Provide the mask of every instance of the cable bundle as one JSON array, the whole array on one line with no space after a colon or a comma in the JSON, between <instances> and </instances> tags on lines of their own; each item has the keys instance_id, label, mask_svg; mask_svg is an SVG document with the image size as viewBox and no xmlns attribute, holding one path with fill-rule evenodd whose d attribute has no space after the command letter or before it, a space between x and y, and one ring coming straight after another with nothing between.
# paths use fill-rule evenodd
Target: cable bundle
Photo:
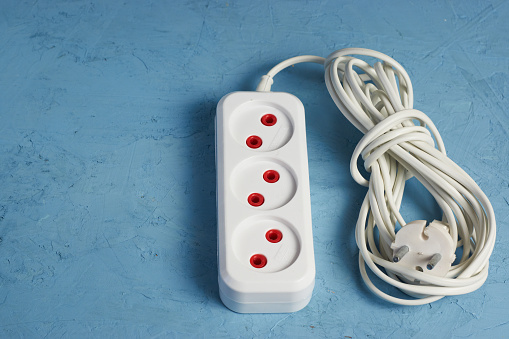
<instances>
[{"instance_id":1,"label":"cable bundle","mask_svg":"<svg viewBox=\"0 0 509 339\"><path fill-rule=\"evenodd\" d=\"M406 305L422 305L439 299L444 296L469 293L480 287L487 278L489 261L495 242L496 227L494 211L487 197L469 175L447 157L444 144L438 131L427 115L413 108L413 93L411 81L403 67L389 56L372 50L357 48L347 48L332 53L326 59L315 56L301 56L289 59L279 64L263 77L256 90L269 92L273 77L284 68L300 62L313 62L323 64L325 68L325 80L329 93L339 109L354 126L365 134L358 144L352 156L350 166L352 177L361 185L369 187L361 208L356 227L356 241L359 248L359 265L362 277L369 289L380 297L391 302ZM401 266L393 262L391 245L396 237L397 224L404 227L406 223L399 211L406 182L412 176L416 177L432 195L443 212L443 222L449 226L449 232L455 247L463 247L460 261L450 269L445 277L440 277ZM402 299L384 293L373 284L366 271L366 265L381 279L418 299ZM368 182L357 169L357 159L362 156L366 170L371 174ZM372 65L351 55L361 55L380 59ZM378 228L378 243L374 239Z\"/></svg>"}]
</instances>

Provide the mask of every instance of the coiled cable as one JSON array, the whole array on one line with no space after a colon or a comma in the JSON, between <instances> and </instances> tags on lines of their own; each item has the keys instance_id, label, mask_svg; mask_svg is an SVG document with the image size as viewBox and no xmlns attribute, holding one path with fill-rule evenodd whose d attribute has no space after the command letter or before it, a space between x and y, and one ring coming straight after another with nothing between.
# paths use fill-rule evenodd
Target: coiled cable
<instances>
[{"instance_id":1,"label":"coiled cable","mask_svg":"<svg viewBox=\"0 0 509 339\"><path fill-rule=\"evenodd\" d=\"M472 178L448 157L441 136L429 117L422 112L413 109L413 93L411 81L405 70L397 61L380 52L359 48L346 48L332 53L326 58L308 55L295 57L279 63L263 77L256 91L270 91L274 76L286 67L303 62L312 62L324 65L326 86L335 104L346 118L365 135L358 143L351 158L350 169L352 176L356 182L369 188L360 210L355 232L356 242L359 249L359 266L362 278L371 291L385 300L402 305L422 305L439 299L445 296L469 293L481 287L488 275L489 258L495 245L496 227L494 211L488 199ZM401 266L394 262L391 247L399 227L405 227L406 223L400 211L406 180L416 177L432 195L443 212L442 221L447 224L455 248L463 248L459 262L453 264L444 278ZM366 266L383 281L400 289L415 299L404 299L387 294L376 287L367 274ZM363 177L357 167L357 159L363 157L365 169L370 173L369 181ZM352 55L357 55L379 59L372 65Z\"/></svg>"}]
</instances>

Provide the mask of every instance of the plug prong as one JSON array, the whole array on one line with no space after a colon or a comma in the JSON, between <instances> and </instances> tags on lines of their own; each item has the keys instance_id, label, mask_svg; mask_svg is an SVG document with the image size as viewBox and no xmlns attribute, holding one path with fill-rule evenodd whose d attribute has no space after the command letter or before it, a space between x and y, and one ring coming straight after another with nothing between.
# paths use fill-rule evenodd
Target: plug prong
<instances>
[{"instance_id":1,"label":"plug prong","mask_svg":"<svg viewBox=\"0 0 509 339\"><path fill-rule=\"evenodd\" d=\"M430 270L432 270L438 263L442 258L442 255L439 253L435 253L430 260L427 265L427 269Z\"/></svg>"},{"instance_id":2,"label":"plug prong","mask_svg":"<svg viewBox=\"0 0 509 339\"><path fill-rule=\"evenodd\" d=\"M409 247L405 245L401 247L400 247L395 253L393 257L393 262L396 263L400 261L409 251Z\"/></svg>"}]
</instances>

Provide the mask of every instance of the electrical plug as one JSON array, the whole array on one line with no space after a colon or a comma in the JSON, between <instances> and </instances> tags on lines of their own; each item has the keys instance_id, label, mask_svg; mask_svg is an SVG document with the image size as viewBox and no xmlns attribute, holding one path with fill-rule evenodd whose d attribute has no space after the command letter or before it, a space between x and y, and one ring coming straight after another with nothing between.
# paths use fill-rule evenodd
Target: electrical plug
<instances>
[{"instance_id":1,"label":"electrical plug","mask_svg":"<svg viewBox=\"0 0 509 339\"><path fill-rule=\"evenodd\" d=\"M427 273L431 275L443 277L448 273L455 258L455 250L453 240L449 233L449 228L447 224L436 220L431 223L426 227L427 222L424 220L417 220L409 223L402 227L396 234L395 240L391 246L393 253L393 262L413 270ZM405 276L407 280L415 282L415 279Z\"/></svg>"}]
</instances>

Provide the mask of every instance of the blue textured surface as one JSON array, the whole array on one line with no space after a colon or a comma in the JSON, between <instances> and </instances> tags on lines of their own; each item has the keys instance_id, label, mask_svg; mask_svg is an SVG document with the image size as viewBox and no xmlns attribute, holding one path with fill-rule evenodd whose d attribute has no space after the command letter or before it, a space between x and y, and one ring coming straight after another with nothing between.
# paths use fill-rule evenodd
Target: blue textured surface
<instances>
[{"instance_id":1,"label":"blue textured surface","mask_svg":"<svg viewBox=\"0 0 509 339\"><path fill-rule=\"evenodd\" d=\"M395 2L390 6L364 1L126 1L29 1L7 0L0 7L0 337L224 337L503 337L509 332L508 236L509 208L508 134L509 118L509 1ZM423 307L400 307L378 300L364 287L358 272L353 229L364 190L351 179L347 162L360 135L336 109L325 88L320 65L300 65L277 76L273 89L294 93L306 106L310 175L317 274L315 293L308 307L294 314L240 315L225 309L218 297L216 254L214 127L215 106L222 96L233 91L254 89L261 75L281 60L300 54L326 55L342 47L367 47L387 53L404 65L413 80L417 108L429 114L442 133L450 157L466 169L491 199L498 219L498 237L487 282L481 289L468 295L447 298ZM439 211L429 199L420 207L422 188L415 181L409 185L404 214L410 219L439 217Z\"/></svg>"}]
</instances>

